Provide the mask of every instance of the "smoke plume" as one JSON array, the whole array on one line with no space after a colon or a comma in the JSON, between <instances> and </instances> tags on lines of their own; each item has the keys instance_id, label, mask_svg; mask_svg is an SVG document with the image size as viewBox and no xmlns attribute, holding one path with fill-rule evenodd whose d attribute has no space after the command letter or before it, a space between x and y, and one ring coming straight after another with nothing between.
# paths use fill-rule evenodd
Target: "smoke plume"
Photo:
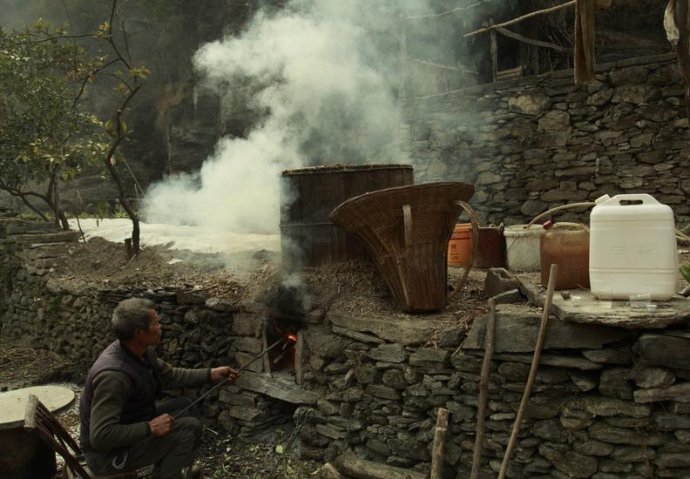
<instances>
[{"instance_id":1,"label":"smoke plume","mask_svg":"<svg viewBox=\"0 0 690 479\"><path fill-rule=\"evenodd\" d=\"M402 2L351 0L346 2L307 0L297 0L272 13L259 12L243 34L206 44L196 54L194 62L207 87L213 88L224 101L232 102L240 85L248 85L253 94L251 108L264 113L262 119L245 138L224 138L196 175L170 178L150 189L145 202L146 221L221 227L234 232L278 233L281 170L324 164L405 163L409 161L400 150L398 138L400 115L397 97L400 80L400 17L410 11ZM416 7L414 12L423 14L428 10L411 1Z\"/></svg>"}]
</instances>

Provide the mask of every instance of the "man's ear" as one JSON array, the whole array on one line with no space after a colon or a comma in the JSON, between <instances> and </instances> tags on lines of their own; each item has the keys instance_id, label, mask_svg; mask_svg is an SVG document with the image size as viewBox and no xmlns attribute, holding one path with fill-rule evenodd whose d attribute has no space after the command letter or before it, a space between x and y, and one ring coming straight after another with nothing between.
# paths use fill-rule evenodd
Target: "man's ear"
<instances>
[{"instance_id":1,"label":"man's ear","mask_svg":"<svg viewBox=\"0 0 690 479\"><path fill-rule=\"evenodd\" d=\"M138 328L137 327L134 331L133 339L135 339L139 337L140 336L147 334L148 331Z\"/></svg>"}]
</instances>

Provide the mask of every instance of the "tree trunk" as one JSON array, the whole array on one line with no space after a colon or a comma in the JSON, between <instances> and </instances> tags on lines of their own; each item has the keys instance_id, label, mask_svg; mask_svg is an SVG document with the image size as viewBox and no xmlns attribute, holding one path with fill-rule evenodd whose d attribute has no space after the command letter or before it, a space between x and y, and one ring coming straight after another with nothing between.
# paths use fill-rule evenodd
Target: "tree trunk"
<instances>
[{"instance_id":1,"label":"tree trunk","mask_svg":"<svg viewBox=\"0 0 690 479\"><path fill-rule=\"evenodd\" d=\"M70 230L70 229L67 217L65 213L65 212L58 208L58 210L59 220L63 230L66 231Z\"/></svg>"}]
</instances>

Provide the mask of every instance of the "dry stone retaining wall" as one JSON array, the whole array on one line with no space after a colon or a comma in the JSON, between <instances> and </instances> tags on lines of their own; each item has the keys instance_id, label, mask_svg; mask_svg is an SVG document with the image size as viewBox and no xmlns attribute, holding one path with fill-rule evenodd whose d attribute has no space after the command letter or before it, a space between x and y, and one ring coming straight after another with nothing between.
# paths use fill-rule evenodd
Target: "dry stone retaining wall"
<instances>
[{"instance_id":1,"label":"dry stone retaining wall","mask_svg":"<svg viewBox=\"0 0 690 479\"><path fill-rule=\"evenodd\" d=\"M535 386L527 410L508 477L591 478L622 478L687 477L690 467L690 336L683 327L670 330L631 331L619 328L568 323L552 318ZM469 476L475 434L477 403L486 318L477 319L467 337L447 333L433 346L405 345L381 341L356 341L351 338L358 328L340 338L347 343L343 357L324 362L321 380L329 383L332 390L317 403L318 423L302 432L302 451L317 458L322 450L328 460L348 446L377 461L428 471L437 407L450 410L450 424L446 447L446 468L457 472L457 479ZM541 313L532 306L517 304L497 307L496 349L490 379L484 446L483 477L495 477L498 472L530 368Z\"/></svg>"},{"instance_id":2,"label":"dry stone retaining wall","mask_svg":"<svg viewBox=\"0 0 690 479\"><path fill-rule=\"evenodd\" d=\"M249 311L221 298L209 298L202 292L192 289L160 285L153 287L110 287L106 284L96 285L66 278L56 279L50 274L58 256L70 256L70 250L76 247L77 233L56 231L52 224L22 221L12 218L0 218L0 334L2 338L61 354L72 366L64 375L79 382L83 381L86 372L97 356L115 338L110 331L110 319L114 308L120 300L134 296L145 297L154 301L160 309L164 331L164 339L159 351L161 357L173 364L185 367L208 367L223 364L243 364L245 358L253 355L262 348L256 327L248 328L242 318L257 316L258 312ZM284 402L245 391L234 394L211 395L203 407L209 419L218 421L234 433L248 436L279 420L284 421L285 407ZM2 389L19 387L23 384L6 384L0 381ZM191 397L202 391L186 391Z\"/></svg>"},{"instance_id":3,"label":"dry stone retaining wall","mask_svg":"<svg viewBox=\"0 0 690 479\"><path fill-rule=\"evenodd\" d=\"M294 413L295 420L309 418L300 432L300 455L327 461L351 448L367 458L392 465L428 472L437 408L450 410L450 425L446 442L446 470L449 478L467 478L474 444L479 378L486 318L478 318L468 333L455 328L436 335L431 342L423 317L414 317L393 325L331 311L326 314L312 314L305 332L301 384L297 385L294 377L247 370L238 381L203 403L207 419L222 424L229 433L246 438ZM552 318L536 383L520 433L520 438L507 476L513 478L687 478L690 464L690 338L685 321L665 329L637 330L571 323ZM40 226L4 223L0 259L1 276L0 333L3 338L30 342L68 357L82 373L111 338L106 332L112 310L120 299L134 294L149 297L160 305L166 331L160 354L172 363L192 367L209 366L231 360L241 363L261 349L261 311L254 305L233 305L220 298L206 298L202 292L161 287L142 289L72 288L69 281L56 282L49 276L51 255L69 254L69 234L40 231ZM498 305L496 348L491 370L482 477L496 477L528 373L540 315L539 309L523 302Z\"/></svg>"},{"instance_id":4,"label":"dry stone retaining wall","mask_svg":"<svg viewBox=\"0 0 690 479\"><path fill-rule=\"evenodd\" d=\"M597 81L589 85L574 86L572 71L563 71L495 83L444 94L408 100L406 104L406 124L402 132L406 148L415 166L415 181L465 181L475 184L476 192L471 202L484 223L523 223L553 206L584 201L592 201L603 194L648 193L674 209L677 223L690 222L690 172L686 165L690 152L684 94L674 54L621 61L596 67ZM587 221L589 211L581 209L559 214L557 219L565 221Z\"/></svg>"}]
</instances>

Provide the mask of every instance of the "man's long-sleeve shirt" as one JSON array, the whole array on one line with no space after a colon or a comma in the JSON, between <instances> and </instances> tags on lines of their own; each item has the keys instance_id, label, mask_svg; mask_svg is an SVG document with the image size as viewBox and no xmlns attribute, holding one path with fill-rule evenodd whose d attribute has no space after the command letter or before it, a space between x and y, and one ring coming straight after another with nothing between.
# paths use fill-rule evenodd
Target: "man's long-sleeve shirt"
<instances>
[{"instance_id":1,"label":"man's long-sleeve shirt","mask_svg":"<svg viewBox=\"0 0 690 479\"><path fill-rule=\"evenodd\" d=\"M110 348L114 349L116 355L124 354L130 366L133 365L138 375L132 374L132 367L126 367L121 370L109 366L94 375L87 377L87 382L91 379L90 393L84 399L82 409L90 411L87 423L88 433L85 438L89 444L84 444L85 436L82 432L82 447L91 448L101 451L107 451L126 446L150 434L148 421L154 418L155 405L153 401L160 390L201 386L210 381L210 369L196 369L176 368L148 353L144 361L134 357L124 346L112 344ZM146 394L142 394L142 382L154 390L143 389ZM133 404L146 406L137 411L133 410Z\"/></svg>"}]
</instances>

